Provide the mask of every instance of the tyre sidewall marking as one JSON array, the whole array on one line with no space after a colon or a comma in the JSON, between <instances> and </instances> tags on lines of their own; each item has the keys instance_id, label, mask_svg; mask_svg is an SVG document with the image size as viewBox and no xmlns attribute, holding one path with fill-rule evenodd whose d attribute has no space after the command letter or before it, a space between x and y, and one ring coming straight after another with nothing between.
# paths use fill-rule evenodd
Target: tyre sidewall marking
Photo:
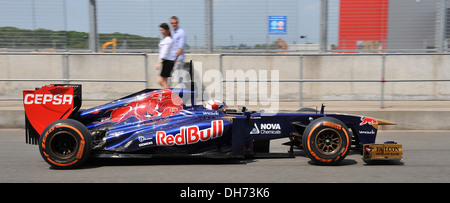
<instances>
[{"instance_id":1,"label":"tyre sidewall marking","mask_svg":"<svg viewBox=\"0 0 450 203\"><path fill-rule=\"evenodd\" d=\"M317 160L324 163L328 163L332 161L336 161L340 159L343 154L344 156L347 152L349 147L348 147L350 142L349 141L349 137L347 132L344 127L339 124L338 124L325 121L319 123L312 128L308 135L307 143L308 152ZM346 144L343 153L342 153L335 158L333 159L324 159L318 156L311 148L311 144L310 142L312 135L318 127L330 127L338 130L344 132L346 141Z\"/></svg>"},{"instance_id":2,"label":"tyre sidewall marking","mask_svg":"<svg viewBox=\"0 0 450 203\"><path fill-rule=\"evenodd\" d=\"M41 148L46 159L47 160L53 164L59 166L68 166L72 165L76 163L82 158L84 150L85 144L85 140L83 135L79 130L72 126L63 124L57 124L47 131L43 137ZM48 135L53 132L57 129L59 129L60 128L68 128L72 130L79 136L80 142L75 160L72 161L68 163L61 163L60 164L58 160L53 160L53 158L49 156L47 152L46 151L46 142Z\"/></svg>"}]
</instances>

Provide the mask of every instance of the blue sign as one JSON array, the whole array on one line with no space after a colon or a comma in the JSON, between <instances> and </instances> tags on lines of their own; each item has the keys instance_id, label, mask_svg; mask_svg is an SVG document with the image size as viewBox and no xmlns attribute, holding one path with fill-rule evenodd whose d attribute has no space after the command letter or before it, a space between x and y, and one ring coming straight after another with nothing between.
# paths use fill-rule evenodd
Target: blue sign
<instances>
[{"instance_id":1,"label":"blue sign","mask_svg":"<svg viewBox=\"0 0 450 203\"><path fill-rule=\"evenodd\" d=\"M287 34L287 16L269 16L269 34L278 34L283 35Z\"/></svg>"}]
</instances>

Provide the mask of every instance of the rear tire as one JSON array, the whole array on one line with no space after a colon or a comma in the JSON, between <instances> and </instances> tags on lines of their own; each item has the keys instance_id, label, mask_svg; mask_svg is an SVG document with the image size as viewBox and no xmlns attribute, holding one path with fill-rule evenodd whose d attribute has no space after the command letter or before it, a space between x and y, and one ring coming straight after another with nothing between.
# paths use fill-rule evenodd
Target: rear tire
<instances>
[{"instance_id":1,"label":"rear tire","mask_svg":"<svg viewBox=\"0 0 450 203\"><path fill-rule=\"evenodd\" d=\"M306 128L303 135L302 141L304 150L308 156L314 163L324 165L334 165L338 163L346 157L350 149L351 143L351 139L348 128L339 120L335 118L329 117L321 117L311 122Z\"/></svg>"},{"instance_id":2,"label":"rear tire","mask_svg":"<svg viewBox=\"0 0 450 203\"><path fill-rule=\"evenodd\" d=\"M90 133L86 127L81 123L75 120L69 119L63 119L54 122L47 126L42 133L39 140L39 147L41 155L46 162L54 168L65 169L77 167L85 161L89 155L92 147L92 141Z\"/></svg>"}]
</instances>

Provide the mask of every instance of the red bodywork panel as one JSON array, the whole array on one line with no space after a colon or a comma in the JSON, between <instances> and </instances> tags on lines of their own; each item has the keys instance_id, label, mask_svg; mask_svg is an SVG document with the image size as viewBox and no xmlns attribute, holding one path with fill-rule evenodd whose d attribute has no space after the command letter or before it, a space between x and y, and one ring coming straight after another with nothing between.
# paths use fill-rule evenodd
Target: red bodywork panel
<instances>
[{"instance_id":1,"label":"red bodywork panel","mask_svg":"<svg viewBox=\"0 0 450 203\"><path fill-rule=\"evenodd\" d=\"M74 86L61 86L49 85L33 91L31 90L23 90L23 102L26 116L29 121L36 131L41 134L44 129L51 123L57 120L62 119L68 118L74 110L75 102Z\"/></svg>"}]
</instances>

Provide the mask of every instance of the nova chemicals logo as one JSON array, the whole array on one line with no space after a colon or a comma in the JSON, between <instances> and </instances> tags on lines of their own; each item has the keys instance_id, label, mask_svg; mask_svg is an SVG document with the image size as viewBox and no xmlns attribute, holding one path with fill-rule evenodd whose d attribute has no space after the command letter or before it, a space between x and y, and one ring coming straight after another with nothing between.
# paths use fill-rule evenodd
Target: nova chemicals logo
<instances>
[{"instance_id":1,"label":"nova chemicals logo","mask_svg":"<svg viewBox=\"0 0 450 203\"><path fill-rule=\"evenodd\" d=\"M281 134L281 127L279 123L261 123L259 129L258 126L255 122L254 127L251 131L250 134Z\"/></svg>"}]
</instances>

